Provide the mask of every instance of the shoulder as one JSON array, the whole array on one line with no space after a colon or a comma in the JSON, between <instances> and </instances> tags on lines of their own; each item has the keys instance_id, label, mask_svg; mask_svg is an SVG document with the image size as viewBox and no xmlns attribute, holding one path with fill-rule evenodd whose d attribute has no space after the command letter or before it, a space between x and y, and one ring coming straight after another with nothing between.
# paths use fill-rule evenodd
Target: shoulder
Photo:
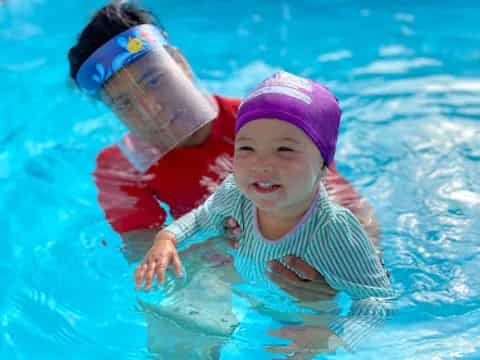
<instances>
[{"instance_id":1,"label":"shoulder","mask_svg":"<svg viewBox=\"0 0 480 360\"><path fill-rule=\"evenodd\" d=\"M366 234L362 226L350 210L336 204L332 203L330 216L318 233L317 251L319 246L321 251L332 260L330 266L337 269L333 273L343 274L341 277L356 279L362 283L371 281L367 279L368 275L374 268L376 273L381 273L383 278L384 272L374 246ZM346 269L342 269L345 264L349 264ZM359 280L356 278L362 278L363 280Z\"/></svg>"},{"instance_id":2,"label":"shoulder","mask_svg":"<svg viewBox=\"0 0 480 360\"><path fill-rule=\"evenodd\" d=\"M96 166L93 174L97 183L111 183L111 181L121 181L121 183L125 185L133 183L148 181L153 176L149 172L143 173L138 172L123 154L120 148L116 145L111 145L101 150L97 156L96 161Z\"/></svg>"},{"instance_id":3,"label":"shoulder","mask_svg":"<svg viewBox=\"0 0 480 360\"><path fill-rule=\"evenodd\" d=\"M217 95L213 95L213 96L219 107L221 112L222 112L222 110L226 112L236 114L240 105L241 101L241 99L228 97Z\"/></svg>"},{"instance_id":4,"label":"shoulder","mask_svg":"<svg viewBox=\"0 0 480 360\"><path fill-rule=\"evenodd\" d=\"M354 214L348 209L335 203L331 202L330 207L330 212L326 222L325 223L325 230L329 235L328 237L340 243L350 243L350 245L355 245L351 242L357 243L360 241L366 240L369 242L366 234L362 226Z\"/></svg>"},{"instance_id":5,"label":"shoulder","mask_svg":"<svg viewBox=\"0 0 480 360\"><path fill-rule=\"evenodd\" d=\"M240 99L230 98L214 95L213 97L216 102L218 106L218 114L215 120L214 133L216 133L220 136L227 136L233 139L234 135L234 131L237 112L240 104Z\"/></svg>"},{"instance_id":6,"label":"shoulder","mask_svg":"<svg viewBox=\"0 0 480 360\"><path fill-rule=\"evenodd\" d=\"M96 160L96 170L105 169L117 169L121 170L128 169L133 169L133 167L125 157L120 149L117 145L112 145L102 149L98 154Z\"/></svg>"},{"instance_id":7,"label":"shoulder","mask_svg":"<svg viewBox=\"0 0 480 360\"><path fill-rule=\"evenodd\" d=\"M333 202L329 198L324 187L322 185L316 213L316 227L318 234L322 239L323 245L334 245L336 247L350 247L366 241L370 243L364 230L360 223L353 213L348 209Z\"/></svg>"},{"instance_id":8,"label":"shoulder","mask_svg":"<svg viewBox=\"0 0 480 360\"><path fill-rule=\"evenodd\" d=\"M342 206L331 201L331 207L333 216L331 218L331 222L330 226L342 226L346 228L352 228L361 227L360 223L356 217L349 209Z\"/></svg>"},{"instance_id":9,"label":"shoulder","mask_svg":"<svg viewBox=\"0 0 480 360\"><path fill-rule=\"evenodd\" d=\"M225 219L232 216L241 225L240 219L242 219L242 213L244 201L245 199L235 182L233 175L228 175L217 188L200 207L197 211L205 219L212 224L222 226Z\"/></svg>"},{"instance_id":10,"label":"shoulder","mask_svg":"<svg viewBox=\"0 0 480 360\"><path fill-rule=\"evenodd\" d=\"M228 206L233 205L232 201L236 201L243 197L243 196L237 185L233 174L229 174L222 182L215 191L213 195L216 201L224 204Z\"/></svg>"},{"instance_id":11,"label":"shoulder","mask_svg":"<svg viewBox=\"0 0 480 360\"><path fill-rule=\"evenodd\" d=\"M233 174L230 174L225 178L212 195L208 198L204 204L204 207L209 213L218 215L222 217L230 216L235 218L238 222L242 217L246 198L242 194L235 181Z\"/></svg>"},{"instance_id":12,"label":"shoulder","mask_svg":"<svg viewBox=\"0 0 480 360\"><path fill-rule=\"evenodd\" d=\"M372 243L368 238L361 225L356 218L349 210L333 203L330 216L319 231L317 240L311 248L313 256L322 257L323 273L331 286L336 289L345 291L355 298L362 298L370 296L390 296L390 282Z\"/></svg>"}]
</instances>

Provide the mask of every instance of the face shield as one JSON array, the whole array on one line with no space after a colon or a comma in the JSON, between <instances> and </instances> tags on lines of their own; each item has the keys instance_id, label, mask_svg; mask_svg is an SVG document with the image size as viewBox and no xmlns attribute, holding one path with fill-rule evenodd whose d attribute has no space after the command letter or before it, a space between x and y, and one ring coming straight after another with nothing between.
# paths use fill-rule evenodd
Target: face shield
<instances>
[{"instance_id":1,"label":"face shield","mask_svg":"<svg viewBox=\"0 0 480 360\"><path fill-rule=\"evenodd\" d=\"M193 80L189 67L177 50L169 45L165 37L158 28L152 25L140 25L121 33L98 49L82 65L76 77L78 87L90 95L100 98L106 103L128 128L129 132L119 140L118 144L126 157L142 173L172 149L183 144L187 144L192 135L215 118L217 114L217 106L206 93L200 90Z\"/></svg>"}]
</instances>

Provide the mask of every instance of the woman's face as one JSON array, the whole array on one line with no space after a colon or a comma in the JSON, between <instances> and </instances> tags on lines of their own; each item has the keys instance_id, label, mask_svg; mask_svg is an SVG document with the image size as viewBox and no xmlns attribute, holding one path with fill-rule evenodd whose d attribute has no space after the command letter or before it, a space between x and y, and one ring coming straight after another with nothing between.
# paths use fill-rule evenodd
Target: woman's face
<instances>
[{"instance_id":1,"label":"woman's face","mask_svg":"<svg viewBox=\"0 0 480 360\"><path fill-rule=\"evenodd\" d=\"M216 115L216 110L207 97L196 87L188 73L163 48L147 54L118 72L105 84L102 94L104 100L128 128L134 134L141 139L162 149L169 149L177 146L207 122L214 119Z\"/></svg>"}]
</instances>

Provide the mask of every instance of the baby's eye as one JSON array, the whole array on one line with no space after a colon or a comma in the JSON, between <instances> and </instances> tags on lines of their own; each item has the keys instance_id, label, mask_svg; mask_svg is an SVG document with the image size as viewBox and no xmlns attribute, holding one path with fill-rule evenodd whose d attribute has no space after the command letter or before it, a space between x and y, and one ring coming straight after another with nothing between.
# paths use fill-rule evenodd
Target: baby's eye
<instances>
[{"instance_id":1,"label":"baby's eye","mask_svg":"<svg viewBox=\"0 0 480 360\"><path fill-rule=\"evenodd\" d=\"M249 152L254 151L254 148L250 146L241 146L237 148L237 150L242 151L247 151Z\"/></svg>"},{"instance_id":2,"label":"baby's eye","mask_svg":"<svg viewBox=\"0 0 480 360\"><path fill-rule=\"evenodd\" d=\"M277 151L282 152L293 152L294 150L294 149L284 146L282 146L278 148Z\"/></svg>"}]
</instances>

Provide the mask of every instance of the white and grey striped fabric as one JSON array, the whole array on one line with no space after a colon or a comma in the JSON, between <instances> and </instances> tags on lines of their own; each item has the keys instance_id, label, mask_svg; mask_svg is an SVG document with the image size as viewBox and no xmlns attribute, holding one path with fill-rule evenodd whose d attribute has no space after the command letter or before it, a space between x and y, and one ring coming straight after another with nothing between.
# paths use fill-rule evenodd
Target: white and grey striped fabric
<instances>
[{"instance_id":1,"label":"white and grey striped fabric","mask_svg":"<svg viewBox=\"0 0 480 360\"><path fill-rule=\"evenodd\" d=\"M386 317L385 303L379 299L394 296L387 273L383 267L372 243L367 237L361 225L350 211L330 201L323 185L309 209L298 225L281 239L273 241L264 238L258 228L255 205L241 193L236 185L233 175L229 175L219 187L216 192L209 197L204 204L168 226L165 230L174 233L179 242L190 237L199 231L218 229L219 236L223 233L224 218L232 217L238 222L242 231L236 259L251 259L258 266L241 274L247 281L260 282L266 285L269 281L261 281L261 277L266 276L268 261L275 260L283 262L283 257L291 255L300 258L315 268L333 289L345 292L358 302L352 306L350 315L332 322L330 328L353 348L371 329Z\"/></svg>"}]
</instances>

